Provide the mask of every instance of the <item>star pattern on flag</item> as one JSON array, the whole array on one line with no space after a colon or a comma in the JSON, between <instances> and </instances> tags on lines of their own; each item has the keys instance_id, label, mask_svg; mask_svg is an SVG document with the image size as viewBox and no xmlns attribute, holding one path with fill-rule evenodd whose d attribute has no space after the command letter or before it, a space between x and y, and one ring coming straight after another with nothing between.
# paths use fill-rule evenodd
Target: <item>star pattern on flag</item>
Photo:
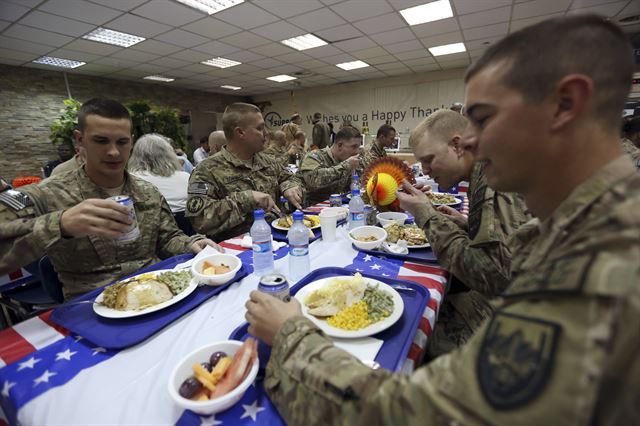
<instances>
[{"instance_id":1,"label":"star pattern on flag","mask_svg":"<svg viewBox=\"0 0 640 426\"><path fill-rule=\"evenodd\" d=\"M1 393L4 397L8 398L9 397L9 393L12 387L13 388L17 383L15 382L5 381L3 385L3 387Z\"/></svg>"},{"instance_id":2,"label":"star pattern on flag","mask_svg":"<svg viewBox=\"0 0 640 426\"><path fill-rule=\"evenodd\" d=\"M389 277L392 275L385 273L380 274L384 277Z\"/></svg>"},{"instance_id":3,"label":"star pattern on flag","mask_svg":"<svg viewBox=\"0 0 640 426\"><path fill-rule=\"evenodd\" d=\"M258 407L258 401L256 400L250 405L248 405L242 404L243 408L245 411L240 418L241 419L247 417L251 417L251 419L255 422L257 418L257 414L260 412L265 410L265 408L263 407Z\"/></svg>"},{"instance_id":4,"label":"star pattern on flag","mask_svg":"<svg viewBox=\"0 0 640 426\"><path fill-rule=\"evenodd\" d=\"M213 415L206 417L200 416L200 425L203 426L215 426L220 425L223 423L222 422L215 419L215 415Z\"/></svg>"},{"instance_id":5,"label":"star pattern on flag","mask_svg":"<svg viewBox=\"0 0 640 426\"><path fill-rule=\"evenodd\" d=\"M31 357L30 359L21 363L20 364L17 370L18 371L20 371L26 368L30 368L33 369L36 363L40 362L42 360L40 359L36 359L35 357Z\"/></svg>"},{"instance_id":6,"label":"star pattern on flag","mask_svg":"<svg viewBox=\"0 0 640 426\"><path fill-rule=\"evenodd\" d=\"M363 260L364 262L368 262L372 261L372 258L374 258L370 255L368 254L364 256Z\"/></svg>"},{"instance_id":7,"label":"star pattern on flag","mask_svg":"<svg viewBox=\"0 0 640 426\"><path fill-rule=\"evenodd\" d=\"M72 356L76 354L77 352L78 351L73 351L73 352L69 349L67 348L66 350L62 352L58 352L56 355L56 359L54 360L58 361L64 359L70 361Z\"/></svg>"},{"instance_id":8,"label":"star pattern on flag","mask_svg":"<svg viewBox=\"0 0 640 426\"><path fill-rule=\"evenodd\" d=\"M106 349L102 347L95 347L97 348L92 348L92 356L94 356L98 354L99 353L105 353L106 351Z\"/></svg>"},{"instance_id":9,"label":"star pattern on flag","mask_svg":"<svg viewBox=\"0 0 640 426\"><path fill-rule=\"evenodd\" d=\"M75 341L78 342L83 339L83 337L79 335L76 335L74 338Z\"/></svg>"},{"instance_id":10,"label":"star pattern on flag","mask_svg":"<svg viewBox=\"0 0 640 426\"><path fill-rule=\"evenodd\" d=\"M382 266L378 264L374 264L369 267L373 270L378 270L382 268Z\"/></svg>"},{"instance_id":11,"label":"star pattern on flag","mask_svg":"<svg viewBox=\"0 0 640 426\"><path fill-rule=\"evenodd\" d=\"M49 382L49 378L57 374L58 373L53 372L49 372L49 370L45 370L45 372L40 376L34 380L34 387L41 383L47 383Z\"/></svg>"}]
</instances>

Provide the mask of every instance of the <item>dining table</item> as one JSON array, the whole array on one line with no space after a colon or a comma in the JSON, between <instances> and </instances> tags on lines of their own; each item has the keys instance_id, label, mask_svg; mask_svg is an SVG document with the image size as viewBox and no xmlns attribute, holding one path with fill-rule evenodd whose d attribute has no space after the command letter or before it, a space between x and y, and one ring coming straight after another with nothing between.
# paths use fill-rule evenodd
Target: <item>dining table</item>
<instances>
[{"instance_id":1,"label":"dining table","mask_svg":"<svg viewBox=\"0 0 640 426\"><path fill-rule=\"evenodd\" d=\"M95 318L90 304L63 305L0 331L0 425L40 425L53 424L76 425L131 424L167 425L283 425L283 421L263 390L261 374L240 401L228 410L209 416L202 416L179 407L171 398L168 391L169 376L176 365L188 354L198 348L218 341L246 338L245 305L250 292L257 289L260 277L253 273L251 251L242 235L219 243L228 252L242 259L242 269L231 283L221 289L200 289L170 309L155 312L153 317L139 321L110 319ZM416 286L422 299L407 301L402 323L370 338L383 341L378 356L383 367L404 374L410 374L421 364L428 339L435 325L439 308L445 295L449 274L435 262L415 262L362 252L353 248L344 225L338 229L336 241L327 242L319 238L309 244L310 273L323 275L361 273L365 276L404 286ZM193 255L185 254L161 261L146 270L182 268L189 263ZM274 251L274 271L288 276L288 248L284 246ZM321 203L307 210L311 214L319 212L328 203ZM305 277L297 281L288 280L294 292L298 283L305 284ZM402 326L405 334L400 343L395 335ZM469 206L465 196L464 212Z\"/></svg>"}]
</instances>

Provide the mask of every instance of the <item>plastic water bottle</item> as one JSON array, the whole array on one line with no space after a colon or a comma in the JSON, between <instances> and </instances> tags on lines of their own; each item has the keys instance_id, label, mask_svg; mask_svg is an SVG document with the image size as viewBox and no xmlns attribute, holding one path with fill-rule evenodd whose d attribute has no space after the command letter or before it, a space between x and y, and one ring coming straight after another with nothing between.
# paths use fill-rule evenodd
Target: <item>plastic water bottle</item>
<instances>
[{"instance_id":1,"label":"plastic water bottle","mask_svg":"<svg viewBox=\"0 0 640 426\"><path fill-rule=\"evenodd\" d=\"M364 202L360 195L360 189L352 189L351 193L352 195L351 199L349 203L349 230L365 225L364 208Z\"/></svg>"},{"instance_id":2,"label":"plastic water bottle","mask_svg":"<svg viewBox=\"0 0 640 426\"><path fill-rule=\"evenodd\" d=\"M271 229L264 219L265 214L264 210L254 210L254 222L250 230L252 241L254 274L261 276L269 273L274 271L274 261L272 251L272 238Z\"/></svg>"},{"instance_id":3,"label":"plastic water bottle","mask_svg":"<svg viewBox=\"0 0 640 426\"><path fill-rule=\"evenodd\" d=\"M293 224L287 234L289 246L289 270L290 280L296 281L308 274L310 270L309 247L309 230L304 224L303 220L304 216L300 210L293 213Z\"/></svg>"},{"instance_id":4,"label":"plastic water bottle","mask_svg":"<svg viewBox=\"0 0 640 426\"><path fill-rule=\"evenodd\" d=\"M360 189L360 185L359 178L358 174L354 172L352 176L351 185L351 187L350 188L352 192L355 189Z\"/></svg>"}]
</instances>

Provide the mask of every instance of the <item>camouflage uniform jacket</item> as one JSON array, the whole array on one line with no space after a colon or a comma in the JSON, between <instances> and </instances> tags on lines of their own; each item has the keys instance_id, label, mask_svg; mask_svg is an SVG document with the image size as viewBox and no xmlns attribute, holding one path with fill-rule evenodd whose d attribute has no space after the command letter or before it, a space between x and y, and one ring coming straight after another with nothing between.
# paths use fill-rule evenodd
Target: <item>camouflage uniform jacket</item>
<instances>
[{"instance_id":1,"label":"camouflage uniform jacket","mask_svg":"<svg viewBox=\"0 0 640 426\"><path fill-rule=\"evenodd\" d=\"M330 138L331 130L328 124L323 122L318 122L314 124L312 131L312 144L314 145L319 149L323 149L326 147L330 146Z\"/></svg>"},{"instance_id":2,"label":"camouflage uniform jacket","mask_svg":"<svg viewBox=\"0 0 640 426\"><path fill-rule=\"evenodd\" d=\"M640 148L636 147L632 141L624 137L621 142L623 147L624 152L631 158L633 163L636 167L636 168L640 169Z\"/></svg>"},{"instance_id":3,"label":"camouflage uniform jacket","mask_svg":"<svg viewBox=\"0 0 640 426\"><path fill-rule=\"evenodd\" d=\"M331 146L326 148L309 152L304 158L298 172L302 179L308 192L307 195L307 204L311 205L328 200L331 194L340 193L348 193L350 189L352 170L348 162L335 159L331 151Z\"/></svg>"},{"instance_id":4,"label":"camouflage uniform jacket","mask_svg":"<svg viewBox=\"0 0 640 426\"><path fill-rule=\"evenodd\" d=\"M190 177L187 204L185 216L189 218L196 230L220 241L237 236L248 231L253 223L253 211L258 208L251 191L269 194L277 204L281 195L290 188L301 185L298 179L271 156L261 152L254 155L252 165L239 159L229 152L225 146L217 153L199 164ZM275 215L267 214L267 221L275 219Z\"/></svg>"},{"instance_id":5,"label":"camouflage uniform jacket","mask_svg":"<svg viewBox=\"0 0 640 426\"><path fill-rule=\"evenodd\" d=\"M76 170L82 166L78 162L78 154L75 154L72 158L60 164L53 169L51 176L57 176L73 170Z\"/></svg>"},{"instance_id":6,"label":"camouflage uniform jacket","mask_svg":"<svg viewBox=\"0 0 640 426\"><path fill-rule=\"evenodd\" d=\"M418 369L412 375L394 374L381 369L373 371L339 348L307 319L296 317L286 322L276 334L264 384L268 395L289 425L324 425L329 418L332 424L357 425L544 425L632 424L640 415L640 360L637 355L640 350L640 177L625 158L611 162L577 187L543 224L530 223L520 228L513 237L512 281L504 295L504 303L465 346Z\"/></svg>"},{"instance_id":7,"label":"camouflage uniform jacket","mask_svg":"<svg viewBox=\"0 0 640 426\"><path fill-rule=\"evenodd\" d=\"M372 139L365 147L361 157L361 165L363 169L364 169L375 160L384 157L388 155L383 147L378 146L376 139Z\"/></svg>"},{"instance_id":8,"label":"camouflage uniform jacket","mask_svg":"<svg viewBox=\"0 0 640 426\"><path fill-rule=\"evenodd\" d=\"M300 131L300 126L293 122L289 122L285 124L284 124L282 128L282 130L285 134L285 138L289 143L293 141L295 137L295 134Z\"/></svg>"},{"instance_id":9,"label":"camouflage uniform jacket","mask_svg":"<svg viewBox=\"0 0 640 426\"><path fill-rule=\"evenodd\" d=\"M264 154L269 155L273 157L279 162L286 166L289 162L288 150L287 145L279 146L272 142L263 152Z\"/></svg>"},{"instance_id":10,"label":"camouflage uniform jacket","mask_svg":"<svg viewBox=\"0 0 640 426\"><path fill-rule=\"evenodd\" d=\"M0 274L37 260L45 254L49 257L63 284L65 299L84 293L171 256L191 252L191 244L204 237L200 235L188 237L178 228L167 202L153 185L127 173L122 194L132 197L141 235L133 241L123 242L108 238L95 236L68 238L61 236L60 219L64 211L89 198L107 199L110 195L103 189L95 185L82 168L52 177L38 184L22 187L14 192L5 191L0 196Z\"/></svg>"}]
</instances>

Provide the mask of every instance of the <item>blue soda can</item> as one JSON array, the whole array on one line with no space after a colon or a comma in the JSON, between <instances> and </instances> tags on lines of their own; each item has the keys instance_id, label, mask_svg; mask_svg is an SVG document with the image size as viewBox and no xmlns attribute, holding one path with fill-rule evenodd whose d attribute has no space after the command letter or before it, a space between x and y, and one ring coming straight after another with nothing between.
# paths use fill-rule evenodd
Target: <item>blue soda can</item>
<instances>
[{"instance_id":1,"label":"blue soda can","mask_svg":"<svg viewBox=\"0 0 640 426\"><path fill-rule=\"evenodd\" d=\"M113 200L120 204L129 208L129 216L132 220L132 223L127 233L122 236L114 239L125 242L130 241L137 239L140 235L140 231L137 222L134 206L132 199L128 196L122 195L108 197Z\"/></svg>"},{"instance_id":2,"label":"blue soda can","mask_svg":"<svg viewBox=\"0 0 640 426\"><path fill-rule=\"evenodd\" d=\"M261 277L258 286L258 290L264 293L272 296L285 302L289 302L290 298L289 285L284 275L283 274L271 274L265 275Z\"/></svg>"},{"instance_id":3,"label":"blue soda can","mask_svg":"<svg viewBox=\"0 0 640 426\"><path fill-rule=\"evenodd\" d=\"M332 207L341 207L342 205L342 196L339 194L331 194L329 200L331 208Z\"/></svg>"}]
</instances>

